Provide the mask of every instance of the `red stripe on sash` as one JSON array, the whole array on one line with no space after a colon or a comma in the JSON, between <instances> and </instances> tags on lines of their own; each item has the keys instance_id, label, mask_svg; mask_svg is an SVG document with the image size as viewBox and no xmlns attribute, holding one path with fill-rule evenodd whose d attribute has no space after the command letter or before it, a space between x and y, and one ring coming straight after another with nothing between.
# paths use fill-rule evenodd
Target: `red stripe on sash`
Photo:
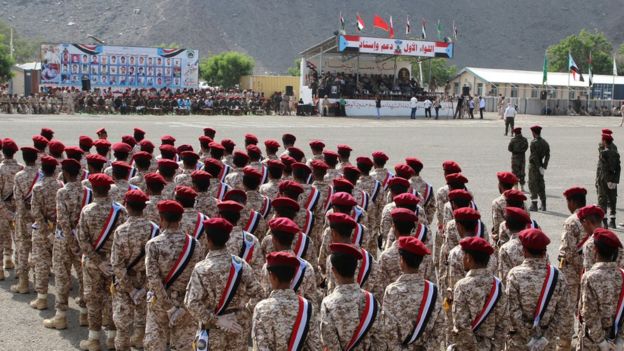
<instances>
[{"instance_id":1,"label":"red stripe on sash","mask_svg":"<svg viewBox=\"0 0 624 351\"><path fill-rule=\"evenodd\" d=\"M305 343L305 339L307 335L309 324L311 317L312 307L308 300L307 300L301 296L298 296L298 311L289 341L288 348L289 351L298 351L302 350Z\"/></svg>"},{"instance_id":2,"label":"red stripe on sash","mask_svg":"<svg viewBox=\"0 0 624 351\"><path fill-rule=\"evenodd\" d=\"M172 284L173 284L179 275L181 274L188 264L192 256L194 249L196 240L189 235L185 235L185 242L180 253L177 258L174 265L170 270L167 275L164 282L165 288L166 289Z\"/></svg>"},{"instance_id":3,"label":"red stripe on sash","mask_svg":"<svg viewBox=\"0 0 624 351\"><path fill-rule=\"evenodd\" d=\"M236 292L240 282L241 273L243 268L243 265L239 258L235 256L232 256L232 259L229 273L227 281L225 285L220 298L218 304L215 309L215 314L220 315L227 307L231 301Z\"/></svg>"},{"instance_id":4,"label":"red stripe on sash","mask_svg":"<svg viewBox=\"0 0 624 351\"><path fill-rule=\"evenodd\" d=\"M102 229L101 230L95 243L93 243L93 248L96 252L100 250L103 246L112 232L116 222L119 216L119 212L121 211L121 205L117 204L118 203L113 202L109 211L109 213Z\"/></svg>"},{"instance_id":5,"label":"red stripe on sash","mask_svg":"<svg viewBox=\"0 0 624 351\"><path fill-rule=\"evenodd\" d=\"M354 333L351 339L345 349L347 351L353 350L363 340L370 328L374 323L376 318L377 308L376 301L374 297L370 292L363 290L364 297L365 301L365 305L360 318L359 324Z\"/></svg>"},{"instance_id":6,"label":"red stripe on sash","mask_svg":"<svg viewBox=\"0 0 624 351\"><path fill-rule=\"evenodd\" d=\"M538 326L547 308L557 283L558 273L559 273L557 269L548 264L547 267L547 271L540 294L537 303L534 313L533 327L537 327Z\"/></svg>"},{"instance_id":7,"label":"red stripe on sash","mask_svg":"<svg viewBox=\"0 0 624 351\"><path fill-rule=\"evenodd\" d=\"M491 313L496 305L500 297L502 288L501 282L498 278L494 277L491 289L486 298L485 304L480 312L471 323L471 328L474 333L478 329Z\"/></svg>"}]
</instances>

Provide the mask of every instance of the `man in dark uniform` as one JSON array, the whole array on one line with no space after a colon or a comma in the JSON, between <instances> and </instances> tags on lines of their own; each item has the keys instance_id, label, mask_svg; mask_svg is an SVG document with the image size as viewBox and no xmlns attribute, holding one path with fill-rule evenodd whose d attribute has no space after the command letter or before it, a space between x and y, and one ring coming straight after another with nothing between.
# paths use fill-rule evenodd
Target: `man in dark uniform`
<instances>
[{"instance_id":1,"label":"man in dark uniform","mask_svg":"<svg viewBox=\"0 0 624 351\"><path fill-rule=\"evenodd\" d=\"M530 146L529 169L529 189L531 193L531 203L530 211L537 211L537 200L539 196L541 203L540 211L546 211L546 198L544 176L545 171L547 168L550 156L550 150L549 145L541 136L542 126L536 125L530 128L534 138L531 142Z\"/></svg>"},{"instance_id":2,"label":"man in dark uniform","mask_svg":"<svg viewBox=\"0 0 624 351\"><path fill-rule=\"evenodd\" d=\"M612 228L616 228L615 218L617 198L617 185L619 182L621 168L620 163L620 157L618 151L612 147L613 142L613 138L611 134L602 134L602 143L603 149L599 153L599 158L596 179L596 186L598 198L598 204L606 214L609 208L609 221L608 225ZM603 219L605 228L607 226L607 219Z\"/></svg>"},{"instance_id":3,"label":"man in dark uniform","mask_svg":"<svg viewBox=\"0 0 624 351\"><path fill-rule=\"evenodd\" d=\"M525 177L526 162L526 158L525 154L527 150L529 145L527 140L522 134L520 126L513 129L514 136L511 139L508 146L508 151L512 154L511 159L511 168L514 175L518 178L520 186L522 191L524 191Z\"/></svg>"}]
</instances>

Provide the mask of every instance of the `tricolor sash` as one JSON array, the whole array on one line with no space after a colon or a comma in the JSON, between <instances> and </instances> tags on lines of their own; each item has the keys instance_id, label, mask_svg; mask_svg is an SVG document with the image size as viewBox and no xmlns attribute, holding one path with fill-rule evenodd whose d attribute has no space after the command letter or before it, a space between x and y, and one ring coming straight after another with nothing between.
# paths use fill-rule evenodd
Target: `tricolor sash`
<instances>
[{"instance_id":1,"label":"tricolor sash","mask_svg":"<svg viewBox=\"0 0 624 351\"><path fill-rule=\"evenodd\" d=\"M93 247L94 251L98 252L104 245L112 233L118 219L122 210L123 206L118 203L113 202L107 218L102 229L101 230L95 243L93 243Z\"/></svg>"},{"instance_id":2,"label":"tricolor sash","mask_svg":"<svg viewBox=\"0 0 624 351\"><path fill-rule=\"evenodd\" d=\"M224 163L222 163L223 167L220 174L219 173L219 178L221 182L224 182L226 177L230 172L231 171L231 167L228 165Z\"/></svg>"},{"instance_id":3,"label":"tricolor sash","mask_svg":"<svg viewBox=\"0 0 624 351\"><path fill-rule=\"evenodd\" d=\"M23 199L24 201L28 201L32 195L32 191L33 191L35 185L43 180L44 176L43 172L39 170L38 170L35 177L32 182L27 193L26 194Z\"/></svg>"},{"instance_id":4,"label":"tricolor sash","mask_svg":"<svg viewBox=\"0 0 624 351\"><path fill-rule=\"evenodd\" d=\"M469 206L471 208L475 210L479 210L478 209L476 202L473 200L471 200Z\"/></svg>"},{"instance_id":5,"label":"tricolor sash","mask_svg":"<svg viewBox=\"0 0 624 351\"><path fill-rule=\"evenodd\" d=\"M361 288L367 281L369 277L372 270L373 257L369 252L362 248L360 248L363 257L360 263L360 267L358 271L357 281Z\"/></svg>"},{"instance_id":6,"label":"tricolor sash","mask_svg":"<svg viewBox=\"0 0 624 351\"><path fill-rule=\"evenodd\" d=\"M136 167L132 167L128 175L127 180L128 180L137 175L138 173L138 169Z\"/></svg>"},{"instance_id":7,"label":"tricolor sash","mask_svg":"<svg viewBox=\"0 0 624 351\"><path fill-rule=\"evenodd\" d=\"M313 212L309 210L306 210L305 217L305 221L302 230L303 233L309 236L314 226L315 221Z\"/></svg>"},{"instance_id":8,"label":"tricolor sash","mask_svg":"<svg viewBox=\"0 0 624 351\"><path fill-rule=\"evenodd\" d=\"M229 304L233 298L239 286L240 281L242 276L243 265L243 261L238 257L232 256L230 269L228 277L220 298L218 304L215 309L215 314L220 315L226 310Z\"/></svg>"},{"instance_id":9,"label":"tricolor sash","mask_svg":"<svg viewBox=\"0 0 624 351\"><path fill-rule=\"evenodd\" d=\"M193 238L189 235L185 235L185 241L184 245L175 262L173 266L168 273L165 279L164 284L165 289L168 289L177 279L185 269L191 260L195 248L197 244L197 240Z\"/></svg>"},{"instance_id":10,"label":"tricolor sash","mask_svg":"<svg viewBox=\"0 0 624 351\"><path fill-rule=\"evenodd\" d=\"M127 270L129 270L133 268L138 262L142 261L143 258L145 254L145 247L143 246L138 256L127 266ZM150 240L154 238L160 234L160 230L158 225L150 220L151 229L150 232Z\"/></svg>"},{"instance_id":11,"label":"tricolor sash","mask_svg":"<svg viewBox=\"0 0 624 351\"><path fill-rule=\"evenodd\" d=\"M365 291L361 291L364 293L365 305L361 315L359 324L354 333L351 339L347 345L344 349L346 351L350 351L357 347L364 338L374 323L377 313L378 305L377 307L377 302L372 293Z\"/></svg>"},{"instance_id":12,"label":"tricolor sash","mask_svg":"<svg viewBox=\"0 0 624 351\"><path fill-rule=\"evenodd\" d=\"M311 188L310 186L310 192L304 206L304 208L310 211L313 211L318 202L320 198L320 192L316 187L312 186Z\"/></svg>"},{"instance_id":13,"label":"tricolor sash","mask_svg":"<svg viewBox=\"0 0 624 351\"><path fill-rule=\"evenodd\" d=\"M202 170L204 166L204 163L200 161L199 161L196 163L195 170Z\"/></svg>"},{"instance_id":14,"label":"tricolor sash","mask_svg":"<svg viewBox=\"0 0 624 351\"><path fill-rule=\"evenodd\" d=\"M225 195L230 189L229 185L226 184L221 181L218 187L217 186L217 191L214 197L221 201L223 200L223 198Z\"/></svg>"},{"instance_id":15,"label":"tricolor sash","mask_svg":"<svg viewBox=\"0 0 624 351\"><path fill-rule=\"evenodd\" d=\"M302 232L300 232L299 231L297 240L294 245L293 250L296 256L300 258L304 257L306 254L307 250L309 246L310 240L308 236Z\"/></svg>"},{"instance_id":16,"label":"tricolor sash","mask_svg":"<svg viewBox=\"0 0 624 351\"><path fill-rule=\"evenodd\" d=\"M359 206L355 206L353 209L351 217L358 223L359 223L363 216L364 212Z\"/></svg>"},{"instance_id":17,"label":"tricolor sash","mask_svg":"<svg viewBox=\"0 0 624 351\"><path fill-rule=\"evenodd\" d=\"M438 289L435 284L425 279L424 284L424 291L413 329L403 342L404 347L413 343L421 337L434 310L437 298Z\"/></svg>"},{"instance_id":18,"label":"tricolor sash","mask_svg":"<svg viewBox=\"0 0 624 351\"><path fill-rule=\"evenodd\" d=\"M312 306L310 302L302 296L298 296L298 311L289 341L288 347L288 351L299 351L303 350L304 345L305 341L309 328L309 324L311 320L312 314Z\"/></svg>"},{"instance_id":19,"label":"tricolor sash","mask_svg":"<svg viewBox=\"0 0 624 351\"><path fill-rule=\"evenodd\" d=\"M352 235L352 244L361 247L363 243L363 239L364 229L362 224L357 223Z\"/></svg>"},{"instance_id":20,"label":"tricolor sash","mask_svg":"<svg viewBox=\"0 0 624 351\"><path fill-rule=\"evenodd\" d=\"M477 221L477 226L475 232L478 237L485 239L485 231L486 229L484 223L480 220Z\"/></svg>"},{"instance_id":21,"label":"tricolor sash","mask_svg":"<svg viewBox=\"0 0 624 351\"><path fill-rule=\"evenodd\" d=\"M393 174L389 171L386 170L386 175L381 183L383 183L382 184L384 191L387 189L388 184L389 180L393 178Z\"/></svg>"},{"instance_id":22,"label":"tricolor sash","mask_svg":"<svg viewBox=\"0 0 624 351\"><path fill-rule=\"evenodd\" d=\"M558 269L548 263L547 267L547 271L543 285L537 303L534 314L533 323L534 328L538 326L544 314L547 309L548 305L556 287L558 279L559 273Z\"/></svg>"},{"instance_id":23,"label":"tricolor sash","mask_svg":"<svg viewBox=\"0 0 624 351\"><path fill-rule=\"evenodd\" d=\"M272 207L271 204L271 200L270 198L266 196L262 196L263 198L262 206L261 207L258 211L262 216L262 217L266 219L271 211Z\"/></svg>"},{"instance_id":24,"label":"tricolor sash","mask_svg":"<svg viewBox=\"0 0 624 351\"><path fill-rule=\"evenodd\" d=\"M93 194L92 189L85 187L83 187L83 196L81 204L81 208L83 208L87 205L91 203L93 198Z\"/></svg>"},{"instance_id":25,"label":"tricolor sash","mask_svg":"<svg viewBox=\"0 0 624 351\"><path fill-rule=\"evenodd\" d=\"M485 304L480 312L471 323L471 328L473 332L476 332L482 324L484 322L494 309L502 293L502 284L500 279L494 277L491 289L486 298Z\"/></svg>"},{"instance_id":26,"label":"tricolor sash","mask_svg":"<svg viewBox=\"0 0 624 351\"><path fill-rule=\"evenodd\" d=\"M251 209L249 218L243 230L248 232L254 234L260 221L262 217L260 213L253 210L252 211Z\"/></svg>"},{"instance_id":27,"label":"tricolor sash","mask_svg":"<svg viewBox=\"0 0 624 351\"><path fill-rule=\"evenodd\" d=\"M367 212L370 201L370 197L367 191L362 190L361 193L361 200L359 204L358 204L365 212L366 210Z\"/></svg>"},{"instance_id":28,"label":"tricolor sash","mask_svg":"<svg viewBox=\"0 0 624 351\"><path fill-rule=\"evenodd\" d=\"M376 180L375 181L371 194L370 192L370 197L373 202L377 202L377 198L381 190L382 186L381 182L380 182Z\"/></svg>"},{"instance_id":29,"label":"tricolor sash","mask_svg":"<svg viewBox=\"0 0 624 351\"><path fill-rule=\"evenodd\" d=\"M431 199L432 199L433 195L433 188L430 184L426 183L425 184L424 183L425 187L423 194L422 192L422 195L424 201L424 205L428 204Z\"/></svg>"},{"instance_id":30,"label":"tricolor sash","mask_svg":"<svg viewBox=\"0 0 624 351\"><path fill-rule=\"evenodd\" d=\"M243 231L242 236L242 244L240 253L239 257L243 259L248 263L250 263L252 258L255 247L255 237L253 234Z\"/></svg>"},{"instance_id":31,"label":"tricolor sash","mask_svg":"<svg viewBox=\"0 0 624 351\"><path fill-rule=\"evenodd\" d=\"M82 176L81 180L87 180L89 176L89 174L90 174L88 170L83 170Z\"/></svg>"},{"instance_id":32,"label":"tricolor sash","mask_svg":"<svg viewBox=\"0 0 624 351\"><path fill-rule=\"evenodd\" d=\"M621 290L619 296L618 303L617 305L612 328L610 335L610 339L616 339L620 332L622 326L622 322L624 313L624 271L620 267L620 271L622 280Z\"/></svg>"},{"instance_id":33,"label":"tricolor sash","mask_svg":"<svg viewBox=\"0 0 624 351\"><path fill-rule=\"evenodd\" d=\"M421 223L419 223L415 229L414 237L415 237L424 243L427 240L428 230L427 226Z\"/></svg>"},{"instance_id":34,"label":"tricolor sash","mask_svg":"<svg viewBox=\"0 0 624 351\"><path fill-rule=\"evenodd\" d=\"M325 201L323 205L323 213L326 213L329 209L331 205L331 196L333 195L334 191L333 186L329 186L328 189L328 193L325 199Z\"/></svg>"},{"instance_id":35,"label":"tricolor sash","mask_svg":"<svg viewBox=\"0 0 624 351\"><path fill-rule=\"evenodd\" d=\"M306 261L300 257L298 257L299 261L299 265L296 272L294 277L291 282L290 287L297 293L298 289L303 281L305 274L307 266L307 261Z\"/></svg>"},{"instance_id":36,"label":"tricolor sash","mask_svg":"<svg viewBox=\"0 0 624 351\"><path fill-rule=\"evenodd\" d=\"M530 228L537 229L541 228L540 227L537 222L536 220L532 219L531 220L530 225L529 223Z\"/></svg>"},{"instance_id":37,"label":"tricolor sash","mask_svg":"<svg viewBox=\"0 0 624 351\"><path fill-rule=\"evenodd\" d=\"M208 217L202 213L201 212L197 212L197 216L196 220L195 227L192 233L193 238L199 240L204 231L204 221L208 219Z\"/></svg>"},{"instance_id":38,"label":"tricolor sash","mask_svg":"<svg viewBox=\"0 0 624 351\"><path fill-rule=\"evenodd\" d=\"M314 180L312 174L309 174L306 181L306 184L312 184L313 180Z\"/></svg>"},{"instance_id":39,"label":"tricolor sash","mask_svg":"<svg viewBox=\"0 0 624 351\"><path fill-rule=\"evenodd\" d=\"M140 190L140 188L138 186L131 184L128 185L128 190L126 191L136 190Z\"/></svg>"},{"instance_id":40,"label":"tricolor sash","mask_svg":"<svg viewBox=\"0 0 624 351\"><path fill-rule=\"evenodd\" d=\"M261 168L262 177L261 178L261 184L264 184L268 182L268 168L264 165L262 165Z\"/></svg>"}]
</instances>

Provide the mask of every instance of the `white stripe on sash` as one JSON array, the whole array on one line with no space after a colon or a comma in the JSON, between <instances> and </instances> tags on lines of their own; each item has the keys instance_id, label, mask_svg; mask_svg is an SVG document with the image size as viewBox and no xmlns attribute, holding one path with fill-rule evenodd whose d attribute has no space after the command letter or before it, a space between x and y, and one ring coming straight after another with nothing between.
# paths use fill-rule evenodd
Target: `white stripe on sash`
<instances>
[{"instance_id":1,"label":"white stripe on sash","mask_svg":"<svg viewBox=\"0 0 624 351\"><path fill-rule=\"evenodd\" d=\"M372 269L372 265L373 257L369 252L362 248L360 248L360 252L361 252L363 257L360 263L360 268L358 272L357 281L361 288L366 282L370 275Z\"/></svg>"},{"instance_id":2,"label":"white stripe on sash","mask_svg":"<svg viewBox=\"0 0 624 351\"><path fill-rule=\"evenodd\" d=\"M355 246L361 247L363 243L363 239L364 229L362 224L356 223L356 226L353 232L352 237L352 244L357 245Z\"/></svg>"},{"instance_id":3,"label":"white stripe on sash","mask_svg":"<svg viewBox=\"0 0 624 351\"><path fill-rule=\"evenodd\" d=\"M220 315L227 307L231 301L236 292L239 285L241 276L242 276L243 262L237 256L232 256L231 260L231 264L229 274L218 304L215 309L215 314Z\"/></svg>"},{"instance_id":4,"label":"white stripe on sash","mask_svg":"<svg viewBox=\"0 0 624 351\"><path fill-rule=\"evenodd\" d=\"M343 350L348 351L352 350L357 347L359 343L363 340L365 336L370 329L373 324L374 324L377 313L377 303L372 293L364 290L363 291L365 302L364 309L360 317L360 322L347 346Z\"/></svg>"},{"instance_id":5,"label":"white stripe on sash","mask_svg":"<svg viewBox=\"0 0 624 351\"><path fill-rule=\"evenodd\" d=\"M298 237L293 249L294 252L297 257L302 258L304 257L307 251L309 244L309 237L305 234L303 232L299 232Z\"/></svg>"},{"instance_id":6,"label":"white stripe on sash","mask_svg":"<svg viewBox=\"0 0 624 351\"><path fill-rule=\"evenodd\" d=\"M423 296L420 305L413 329L406 339L403 342L404 347L415 342L423 333L426 327L430 317L434 309L437 297L437 286L429 281L425 280Z\"/></svg>"},{"instance_id":7,"label":"white stripe on sash","mask_svg":"<svg viewBox=\"0 0 624 351\"><path fill-rule=\"evenodd\" d=\"M312 315L312 306L308 300L299 295L298 298L298 310L294 325L292 331L291 336L289 340L288 351L300 351L304 348L305 341L309 327L309 325Z\"/></svg>"},{"instance_id":8,"label":"white stripe on sash","mask_svg":"<svg viewBox=\"0 0 624 351\"><path fill-rule=\"evenodd\" d=\"M559 271L555 267L548 264L547 267L547 271L540 295L538 299L534 315L533 323L533 327L538 327L541 320L547 308L553 293L554 293L558 279Z\"/></svg>"},{"instance_id":9,"label":"white stripe on sash","mask_svg":"<svg viewBox=\"0 0 624 351\"><path fill-rule=\"evenodd\" d=\"M248 232L254 234L257 227L261 218L261 214L255 211L251 210L250 212L250 216L243 230Z\"/></svg>"},{"instance_id":10,"label":"white stripe on sash","mask_svg":"<svg viewBox=\"0 0 624 351\"><path fill-rule=\"evenodd\" d=\"M122 208L123 208L119 203L113 202L108 216L100 233L95 243L93 243L93 249L97 252L103 247L109 237L112 233Z\"/></svg>"},{"instance_id":11,"label":"white stripe on sash","mask_svg":"<svg viewBox=\"0 0 624 351\"><path fill-rule=\"evenodd\" d=\"M300 263L298 267L294 277L291 282L290 288L297 292L303 281L305 274L307 266L307 261L306 261L300 257L298 257Z\"/></svg>"},{"instance_id":12,"label":"white stripe on sash","mask_svg":"<svg viewBox=\"0 0 624 351\"><path fill-rule=\"evenodd\" d=\"M200 238L204 231L204 221L208 219L208 217L200 212L197 212L197 216L194 230L192 234L193 238L198 239Z\"/></svg>"},{"instance_id":13,"label":"white stripe on sash","mask_svg":"<svg viewBox=\"0 0 624 351\"><path fill-rule=\"evenodd\" d=\"M501 295L502 289L502 284L499 278L494 277L491 289L486 298L486 301L481 311L471 323L471 328L473 332L477 331L482 324L484 322L494 309Z\"/></svg>"},{"instance_id":14,"label":"white stripe on sash","mask_svg":"<svg viewBox=\"0 0 624 351\"><path fill-rule=\"evenodd\" d=\"M318 201L320 197L320 192L316 187L312 186L304 207L306 209L310 211L313 211L318 202Z\"/></svg>"}]
</instances>

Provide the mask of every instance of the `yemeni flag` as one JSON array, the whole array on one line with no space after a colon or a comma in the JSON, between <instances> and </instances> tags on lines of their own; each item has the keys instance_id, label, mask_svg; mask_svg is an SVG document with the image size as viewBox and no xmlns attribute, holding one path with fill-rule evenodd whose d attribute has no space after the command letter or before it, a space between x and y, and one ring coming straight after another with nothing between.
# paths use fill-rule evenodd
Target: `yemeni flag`
<instances>
[{"instance_id":1,"label":"yemeni flag","mask_svg":"<svg viewBox=\"0 0 624 351\"><path fill-rule=\"evenodd\" d=\"M362 31L365 29L365 25L364 21L360 16L359 14L356 14L356 26L358 31Z\"/></svg>"},{"instance_id":2,"label":"yemeni flag","mask_svg":"<svg viewBox=\"0 0 624 351\"><path fill-rule=\"evenodd\" d=\"M386 32L389 32L390 28L388 24L384 19L377 15L374 15L373 26L374 27L382 30Z\"/></svg>"},{"instance_id":3,"label":"yemeni flag","mask_svg":"<svg viewBox=\"0 0 624 351\"><path fill-rule=\"evenodd\" d=\"M593 83L593 79L592 64L592 59L591 50L589 54L588 65L588 73L589 83L589 87L591 87Z\"/></svg>"},{"instance_id":4,"label":"yemeni flag","mask_svg":"<svg viewBox=\"0 0 624 351\"><path fill-rule=\"evenodd\" d=\"M421 39L426 39L426 23L425 19L422 19L421 24Z\"/></svg>"},{"instance_id":5,"label":"yemeni flag","mask_svg":"<svg viewBox=\"0 0 624 351\"><path fill-rule=\"evenodd\" d=\"M543 77L542 82L543 86L547 81L548 67L548 59L547 54L546 52L544 56L543 69Z\"/></svg>"},{"instance_id":6,"label":"yemeni flag","mask_svg":"<svg viewBox=\"0 0 624 351\"><path fill-rule=\"evenodd\" d=\"M390 16L389 23L389 38L393 39L395 35L394 31L393 22L392 16Z\"/></svg>"},{"instance_id":7,"label":"yemeni flag","mask_svg":"<svg viewBox=\"0 0 624 351\"><path fill-rule=\"evenodd\" d=\"M406 25L405 32L406 36L410 34L411 30L411 25L409 20L409 16L407 16L406 19Z\"/></svg>"},{"instance_id":8,"label":"yemeni flag","mask_svg":"<svg viewBox=\"0 0 624 351\"><path fill-rule=\"evenodd\" d=\"M579 76L579 81L583 82L584 80L583 76L570 53L569 54L569 72L572 73L573 79L576 80L576 74L580 75Z\"/></svg>"}]
</instances>

